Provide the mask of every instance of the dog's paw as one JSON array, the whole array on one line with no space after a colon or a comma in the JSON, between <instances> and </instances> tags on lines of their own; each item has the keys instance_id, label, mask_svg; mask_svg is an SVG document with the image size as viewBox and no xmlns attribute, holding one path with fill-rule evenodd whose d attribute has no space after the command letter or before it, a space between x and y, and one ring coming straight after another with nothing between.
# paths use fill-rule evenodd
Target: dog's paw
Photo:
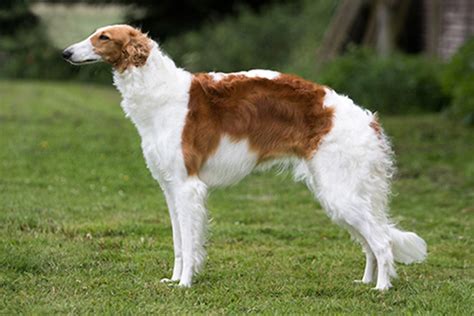
<instances>
[{"instance_id":1,"label":"dog's paw","mask_svg":"<svg viewBox=\"0 0 474 316\"><path fill-rule=\"evenodd\" d=\"M363 280L358 279L356 280L354 280L353 283L360 284L367 284L371 283L371 281L365 280L361 279Z\"/></svg>"},{"instance_id":2,"label":"dog's paw","mask_svg":"<svg viewBox=\"0 0 474 316\"><path fill-rule=\"evenodd\" d=\"M371 282L367 282L363 280L354 280L353 282L357 284L367 284Z\"/></svg>"},{"instance_id":3,"label":"dog's paw","mask_svg":"<svg viewBox=\"0 0 474 316\"><path fill-rule=\"evenodd\" d=\"M381 292L385 292L389 290L392 286L389 282L388 284L381 285L377 285L374 289L373 287L372 290Z\"/></svg>"},{"instance_id":4,"label":"dog's paw","mask_svg":"<svg viewBox=\"0 0 474 316\"><path fill-rule=\"evenodd\" d=\"M179 288L189 288L191 287L191 283L189 282L183 282L181 281L178 285Z\"/></svg>"},{"instance_id":5,"label":"dog's paw","mask_svg":"<svg viewBox=\"0 0 474 316\"><path fill-rule=\"evenodd\" d=\"M175 280L167 278L164 278L160 280L160 283L172 283L179 282L179 280Z\"/></svg>"}]
</instances>

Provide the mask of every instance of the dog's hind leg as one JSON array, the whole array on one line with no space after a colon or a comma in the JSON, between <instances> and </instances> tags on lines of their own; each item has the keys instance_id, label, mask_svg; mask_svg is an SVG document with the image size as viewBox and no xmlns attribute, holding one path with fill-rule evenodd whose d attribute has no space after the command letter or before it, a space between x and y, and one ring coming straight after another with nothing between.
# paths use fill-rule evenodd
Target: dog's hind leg
<instances>
[{"instance_id":1,"label":"dog's hind leg","mask_svg":"<svg viewBox=\"0 0 474 316\"><path fill-rule=\"evenodd\" d=\"M309 175L307 181L310 188L315 194L330 217L337 223L344 227L349 227L351 231L355 232L365 240L367 248L366 254L368 261L366 265L365 281L369 281L373 270L371 253L375 256L377 263L377 279L376 290L386 290L391 287L390 277L395 276L394 262L390 240L388 219L374 209L374 196L378 194L376 187L369 185L374 175L369 172L371 164L358 157L354 157L352 153L327 151L320 149L308 164Z\"/></svg>"},{"instance_id":2,"label":"dog's hind leg","mask_svg":"<svg viewBox=\"0 0 474 316\"><path fill-rule=\"evenodd\" d=\"M374 274L376 269L376 259L374 254L368 243L362 235L358 233L358 231L350 226L345 227L348 229L352 237L361 244L361 245L366 257L366 262L363 277L359 280L355 280L356 283L362 283L367 284L373 282L374 278Z\"/></svg>"},{"instance_id":3,"label":"dog's hind leg","mask_svg":"<svg viewBox=\"0 0 474 316\"><path fill-rule=\"evenodd\" d=\"M327 212L334 221L344 227L350 227L350 231L354 231L364 239L363 247L366 253L366 268L364 273L363 282L370 282L374 271L373 262L373 257L376 257L378 271L376 289L381 290L386 290L391 287L390 281L390 277L395 275L394 263L388 230L389 226L378 222L372 213L370 201L368 201L362 196L358 196L359 192L352 190L346 186L340 184L331 188L326 187L318 190L318 198Z\"/></svg>"},{"instance_id":4,"label":"dog's hind leg","mask_svg":"<svg viewBox=\"0 0 474 316\"><path fill-rule=\"evenodd\" d=\"M364 241L363 250L366 256L366 263L363 276L360 282L366 284L373 282L374 278L374 274L376 270L376 258L370 247L366 241ZM356 280L357 283L360 280Z\"/></svg>"},{"instance_id":5,"label":"dog's hind leg","mask_svg":"<svg viewBox=\"0 0 474 316\"><path fill-rule=\"evenodd\" d=\"M351 226L355 229L366 239L368 244L376 259L377 265L377 281L375 289L383 291L389 289L391 285L390 279L396 275L392 250L390 243L390 237L388 233L388 226L382 226L375 221L370 220L368 217L360 221L359 220L347 219L351 222ZM370 269L371 262L366 262L366 270L362 282L364 282L368 268ZM369 274L373 273L373 267ZM368 261L371 258L366 257Z\"/></svg>"},{"instance_id":6,"label":"dog's hind leg","mask_svg":"<svg viewBox=\"0 0 474 316\"><path fill-rule=\"evenodd\" d=\"M182 247L180 227L176 207L175 194L174 194L172 186L168 184L161 184L165 195L166 201L169 211L172 227L173 240L174 256L174 264L173 271L171 279L165 278L161 280L162 283L179 281L181 276L182 270Z\"/></svg>"},{"instance_id":7,"label":"dog's hind leg","mask_svg":"<svg viewBox=\"0 0 474 316\"><path fill-rule=\"evenodd\" d=\"M204 246L206 238L206 232L208 221L207 212L205 205L207 194L207 186L200 180L196 177L190 177L181 183L176 189L176 206L180 229L182 246L182 257L183 263L179 286L184 287L191 287L193 275L201 270L205 260L206 254Z\"/></svg>"}]
</instances>

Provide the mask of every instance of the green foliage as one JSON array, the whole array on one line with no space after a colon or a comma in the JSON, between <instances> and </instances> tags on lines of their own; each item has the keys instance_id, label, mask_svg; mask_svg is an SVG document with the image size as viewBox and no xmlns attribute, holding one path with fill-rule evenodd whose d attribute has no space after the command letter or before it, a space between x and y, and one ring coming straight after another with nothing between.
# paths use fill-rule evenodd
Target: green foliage
<instances>
[{"instance_id":1,"label":"green foliage","mask_svg":"<svg viewBox=\"0 0 474 316\"><path fill-rule=\"evenodd\" d=\"M216 23L208 24L198 31L193 31L169 40L164 43L164 47L179 64L192 71L207 71L214 70L227 72L255 68L263 68L284 69L295 68L302 69L301 64L310 65L315 63L311 59L317 45L330 19L332 12L337 5L337 1L328 0L318 1L303 0L303 1L264 7L258 14L247 8L241 8L240 13L237 17L230 17ZM315 49L308 49L309 45Z\"/></svg>"},{"instance_id":2,"label":"green foliage","mask_svg":"<svg viewBox=\"0 0 474 316\"><path fill-rule=\"evenodd\" d=\"M111 82L110 67L103 65L92 67L79 68L73 67L62 59L60 50L54 47L50 42L42 24L20 23L20 26L13 31L0 37L0 78L24 78L47 79L69 79L84 80L90 82ZM20 16L26 15L22 11L29 12L28 5L28 1L21 1L21 6L17 5L16 9L12 11L6 11L0 10L0 23L4 22L1 18L1 13L19 12L16 14Z\"/></svg>"},{"instance_id":3,"label":"green foliage","mask_svg":"<svg viewBox=\"0 0 474 316\"><path fill-rule=\"evenodd\" d=\"M391 214L404 229L415 231L427 241L429 250L428 262L409 266L398 265L398 279L394 280L394 288L385 294L372 291L368 285L355 284L351 281L362 276L365 258L359 246L350 241L349 235L331 222L302 184L294 184L291 179L266 173L253 175L237 186L213 191L208 202L211 216L209 260L203 274L197 278L195 287L185 290L161 284L158 279L170 276L173 262L171 228L163 196L147 169L141 152L139 136L132 123L125 118L119 106L120 98L116 90L88 85L48 82L16 82L0 81L0 88L0 247L0 315L36 315L73 314L111 315L122 314L190 315L253 314L315 315L356 314L398 315L413 314L473 315L472 292L472 248L473 240L474 132L459 124L433 115L381 118L387 132L392 138L399 163L398 177L395 183Z\"/></svg>"},{"instance_id":4,"label":"green foliage","mask_svg":"<svg viewBox=\"0 0 474 316\"><path fill-rule=\"evenodd\" d=\"M442 79L443 87L445 91L453 96L451 106L448 110L448 113L457 119L468 125L474 125L474 38L473 38L465 44L452 59L445 69Z\"/></svg>"},{"instance_id":5,"label":"green foliage","mask_svg":"<svg viewBox=\"0 0 474 316\"><path fill-rule=\"evenodd\" d=\"M422 57L399 54L394 54L386 58L379 56L367 49L353 47L346 54L335 59L323 68L321 76L321 81L338 91L348 95L361 105L374 110L393 114L418 112L439 111L448 104L448 96L443 93L439 79L442 64Z\"/></svg>"},{"instance_id":6,"label":"green foliage","mask_svg":"<svg viewBox=\"0 0 474 316\"><path fill-rule=\"evenodd\" d=\"M30 0L2 0L0 3L0 35L3 36L13 34L20 29L30 29L34 27L38 24L38 19L29 9Z\"/></svg>"},{"instance_id":7,"label":"green foliage","mask_svg":"<svg viewBox=\"0 0 474 316\"><path fill-rule=\"evenodd\" d=\"M5 37L0 40L0 50L3 56L0 61L0 77L7 78L25 78L48 79L64 79L68 80L73 79L90 81L95 82L111 82L110 70L104 65L97 67L90 67L82 68L74 67L64 61L61 56L61 51L51 46L48 42L41 27L37 27L31 30L21 30L11 37Z\"/></svg>"},{"instance_id":8,"label":"green foliage","mask_svg":"<svg viewBox=\"0 0 474 316\"><path fill-rule=\"evenodd\" d=\"M174 0L164 0L159 1L141 0L126 1L122 0L119 1L128 4L132 3L142 9L130 12L128 20L135 25L140 25L151 33L159 35L160 39L164 39L198 28L212 17L224 17L238 13L237 7L244 5L255 10L259 9L261 6L280 1L282 0L203 0L199 1L193 0L179 0L179 8Z\"/></svg>"}]
</instances>

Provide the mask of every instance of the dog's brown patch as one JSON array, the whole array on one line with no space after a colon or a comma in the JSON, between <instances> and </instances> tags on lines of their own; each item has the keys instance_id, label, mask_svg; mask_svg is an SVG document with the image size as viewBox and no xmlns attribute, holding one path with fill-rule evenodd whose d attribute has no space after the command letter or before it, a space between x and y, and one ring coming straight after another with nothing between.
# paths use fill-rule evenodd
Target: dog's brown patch
<instances>
[{"instance_id":1,"label":"dog's brown patch","mask_svg":"<svg viewBox=\"0 0 474 316\"><path fill-rule=\"evenodd\" d=\"M97 31L90 39L96 53L102 57L104 61L110 64L121 73L126 69L131 66L139 67L144 65L146 62L151 50L151 40L139 30L127 25L116 25Z\"/></svg>"},{"instance_id":2,"label":"dog's brown patch","mask_svg":"<svg viewBox=\"0 0 474 316\"><path fill-rule=\"evenodd\" d=\"M194 74L190 90L189 112L186 119L182 137L182 144L185 163L189 175L196 175L206 161L216 150L223 135L227 135L234 141L247 139L251 149L258 154L259 162L278 157L290 155L309 159L316 149L322 137L331 130L333 112L331 108L322 107L325 91L323 87L295 76L283 74L274 79L258 78L250 78L243 75L230 75L217 82L208 74Z\"/></svg>"},{"instance_id":3,"label":"dog's brown patch","mask_svg":"<svg viewBox=\"0 0 474 316\"><path fill-rule=\"evenodd\" d=\"M378 120L378 117L376 113L373 115L373 119L369 124L369 126L374 130L377 135L378 138L381 138L383 133L383 130Z\"/></svg>"}]
</instances>

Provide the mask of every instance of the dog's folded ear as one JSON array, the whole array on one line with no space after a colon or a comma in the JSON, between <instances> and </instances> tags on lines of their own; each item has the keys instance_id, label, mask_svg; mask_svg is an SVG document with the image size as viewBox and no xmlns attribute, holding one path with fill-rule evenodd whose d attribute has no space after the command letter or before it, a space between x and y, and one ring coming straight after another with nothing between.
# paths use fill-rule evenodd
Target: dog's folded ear
<instances>
[{"instance_id":1,"label":"dog's folded ear","mask_svg":"<svg viewBox=\"0 0 474 316\"><path fill-rule=\"evenodd\" d=\"M146 62L150 53L151 49L151 40L144 34L138 31L134 32L130 32L129 36L129 40L123 45L122 52L122 59L121 63L117 67L120 72L122 72L130 66L138 67L143 66Z\"/></svg>"},{"instance_id":2,"label":"dog's folded ear","mask_svg":"<svg viewBox=\"0 0 474 316\"><path fill-rule=\"evenodd\" d=\"M146 61L150 50L149 47L148 43L142 40L132 39L125 49L128 56L129 61L135 66L139 66L143 65Z\"/></svg>"}]
</instances>

